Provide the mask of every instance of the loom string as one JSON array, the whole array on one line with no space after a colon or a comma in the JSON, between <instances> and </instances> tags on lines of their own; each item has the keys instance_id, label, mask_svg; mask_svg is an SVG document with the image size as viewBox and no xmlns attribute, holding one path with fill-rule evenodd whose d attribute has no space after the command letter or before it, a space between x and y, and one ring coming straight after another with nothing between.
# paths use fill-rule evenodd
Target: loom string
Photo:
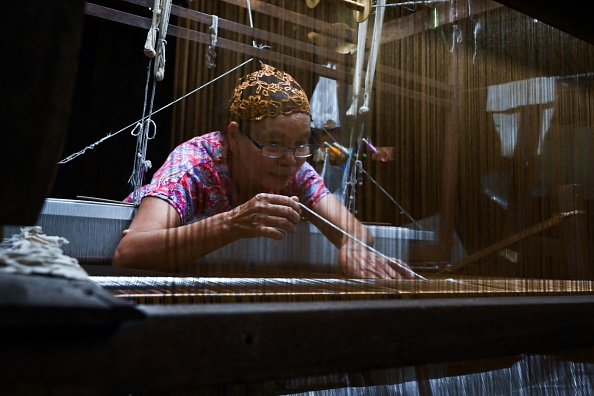
<instances>
[{"instance_id":1,"label":"loom string","mask_svg":"<svg viewBox=\"0 0 594 396\"><path fill-rule=\"evenodd\" d=\"M142 120L139 125L137 137L137 141L133 171L129 181L133 188L134 194L134 202L137 206L141 200L138 192L143 183L144 176L147 170L152 167L151 162L146 160L146 155L148 144L148 140L152 140L156 135L156 125L152 119L154 106L154 102L156 91L156 82L164 80L165 62L165 55L166 37L170 14L171 6L171 0L155 0L155 6L153 10L153 25L150 30L158 32L159 38L155 44L156 33L148 36L147 43L158 45L154 56L152 51L147 51L147 45L145 42L145 53L149 58L149 63L146 80L143 108ZM146 114L147 108L149 84L151 77L151 66L155 58L153 76L148 113ZM153 125L153 135L150 134L150 126ZM133 137L136 129L135 127L132 132ZM155 27L155 20L159 25Z\"/></svg>"},{"instance_id":2,"label":"loom string","mask_svg":"<svg viewBox=\"0 0 594 396\"><path fill-rule=\"evenodd\" d=\"M423 230L423 228L405 209L379 184L368 172L363 169L362 164L358 164L360 171L368 177L372 183L378 187L399 209L401 214L403 214L411 220L419 229L419 230Z\"/></svg>"},{"instance_id":3,"label":"loom string","mask_svg":"<svg viewBox=\"0 0 594 396\"><path fill-rule=\"evenodd\" d=\"M355 159L355 165L349 172L351 176L349 181L345 187L345 191L350 184L348 203L348 209L354 213L356 206L356 197L357 171L362 168L360 158L362 146L361 138L363 138L365 130L365 124L369 111L369 103L372 92L377 60L380 44L384 18L385 12L385 0L378 0L375 17L370 50L365 79L365 85L363 103L359 108L358 113L363 119L357 140L357 145ZM351 134L351 147L353 147L353 141L354 129ZM349 159L349 164L352 159L352 150ZM354 109L352 108L348 110L352 113ZM360 34L358 39L364 38ZM356 61L359 61L359 56Z\"/></svg>"},{"instance_id":4,"label":"loom string","mask_svg":"<svg viewBox=\"0 0 594 396\"><path fill-rule=\"evenodd\" d=\"M160 0L155 0L152 11L152 22L148 32L143 51L146 56L150 58L154 58L156 54L155 47L157 33L159 29L160 18L161 14L160 9Z\"/></svg>"},{"instance_id":5,"label":"loom string","mask_svg":"<svg viewBox=\"0 0 594 396\"><path fill-rule=\"evenodd\" d=\"M137 137L137 141L135 155L135 159L132 174L129 179L129 183L132 184L134 193L134 201L135 205L139 205L139 195L137 190L141 187L145 172L152 166L151 162L146 160L146 151L149 139L152 139L156 133L156 125L152 119L153 106L156 88L156 80L154 80L151 89L151 97L148 115L146 114L149 90L151 72L152 58L149 61L145 87L143 110L141 121L139 121L131 132L132 135ZM153 137L149 136L150 128L150 124L154 125L154 132ZM138 133L134 133L138 128Z\"/></svg>"},{"instance_id":6,"label":"loom string","mask_svg":"<svg viewBox=\"0 0 594 396\"><path fill-rule=\"evenodd\" d=\"M156 81L162 81L164 78L166 58L165 59L166 45L166 36L170 17L171 5L171 0L162 0L161 18L159 25L159 38L156 43L157 44L156 55L155 69L154 73Z\"/></svg>"},{"instance_id":7,"label":"loom string","mask_svg":"<svg viewBox=\"0 0 594 396\"><path fill-rule=\"evenodd\" d=\"M427 279L413 271L409 268L399 263L391 257L387 256L371 246L337 226L323 217L319 215L309 208L302 203L298 202L298 204L308 212L336 230L368 249L373 252L379 255L392 263L397 265L400 268L419 278L423 280L427 280Z\"/></svg>"},{"instance_id":8,"label":"loom string","mask_svg":"<svg viewBox=\"0 0 594 396\"><path fill-rule=\"evenodd\" d=\"M253 58L251 58L238 65L210 81L180 97L173 101L156 110L152 114L154 115L184 99L211 84L240 68L247 64L253 60ZM64 164L76 158L81 155L83 155L86 151L94 148L101 143L112 137L117 135L122 132L138 124L138 123L143 120L139 120L132 123L113 133L110 133L98 141L71 155L58 162L58 164Z\"/></svg>"},{"instance_id":9,"label":"loom string","mask_svg":"<svg viewBox=\"0 0 594 396\"><path fill-rule=\"evenodd\" d=\"M211 84L223 77L231 73L247 64L254 59L250 58L219 76L164 106L151 113L156 114ZM142 119L121 129L114 133L109 133L104 137L98 141L86 147L78 152L74 153L58 162L58 164L64 164L84 154L88 150L93 149L98 145L110 138L138 124ZM253 23L250 0L247 1L250 29L254 29ZM258 45L255 40L252 40L254 47L259 49L270 48L268 45ZM153 47L149 44L145 51L148 51L147 56L151 57L151 53L155 51L148 50ZM153 25L157 22L154 13ZM218 17L216 21L217 29L218 27ZM169 9L172 3L169 0ZM150 43L150 38L146 41ZM213 15L213 24L215 23ZM158 0L154 4L158 4ZM169 11L166 12L169 16ZM151 34L149 31L149 37Z\"/></svg>"},{"instance_id":10,"label":"loom string","mask_svg":"<svg viewBox=\"0 0 594 396\"><path fill-rule=\"evenodd\" d=\"M359 104L359 98L363 65L365 58L366 36L368 23L368 19L366 19L358 25L357 54L353 80L353 87L352 91L351 104L346 113L346 118L351 122L351 126L349 146L353 147L354 144L353 139L355 132L357 121L357 111ZM350 166L352 159L352 150L351 150L345 165L345 169L343 175L342 186L342 200L349 210L351 210L350 206L351 200L347 200L347 193L350 182L348 179L351 172Z\"/></svg>"},{"instance_id":11,"label":"loom string","mask_svg":"<svg viewBox=\"0 0 594 396\"><path fill-rule=\"evenodd\" d=\"M217 55L215 51L216 46L218 38L218 16L214 15L211 15L212 21L211 25L209 29L211 36L211 44L209 45L209 49L207 55L207 65L209 69L217 66L216 65L215 60Z\"/></svg>"}]
</instances>

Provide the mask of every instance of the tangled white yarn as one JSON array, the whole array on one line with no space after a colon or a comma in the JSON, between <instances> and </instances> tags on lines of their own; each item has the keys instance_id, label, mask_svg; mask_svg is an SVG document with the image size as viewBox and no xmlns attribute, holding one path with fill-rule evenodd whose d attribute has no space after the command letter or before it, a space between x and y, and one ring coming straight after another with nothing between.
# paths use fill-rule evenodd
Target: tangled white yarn
<instances>
[{"instance_id":1,"label":"tangled white yarn","mask_svg":"<svg viewBox=\"0 0 594 396\"><path fill-rule=\"evenodd\" d=\"M57 236L48 236L43 233L41 226L21 227L21 233L5 239L0 243L0 273L15 273L20 274L53 276L74 279L88 279L88 275L75 258L63 254L62 245L69 243L67 239Z\"/></svg>"}]
</instances>

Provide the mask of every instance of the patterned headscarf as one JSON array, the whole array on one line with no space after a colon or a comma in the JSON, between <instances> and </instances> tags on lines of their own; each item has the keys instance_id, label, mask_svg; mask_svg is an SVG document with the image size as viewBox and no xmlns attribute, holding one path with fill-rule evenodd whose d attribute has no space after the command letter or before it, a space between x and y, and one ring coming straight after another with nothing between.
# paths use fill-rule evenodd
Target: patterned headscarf
<instances>
[{"instance_id":1,"label":"patterned headscarf","mask_svg":"<svg viewBox=\"0 0 594 396\"><path fill-rule=\"evenodd\" d=\"M239 122L260 120L266 117L274 118L280 115L286 115L294 113L303 113L311 116L311 110L307 96L299 84L287 73L263 63L261 70L252 73L242 78L239 85L235 89L230 100L229 120Z\"/></svg>"}]
</instances>

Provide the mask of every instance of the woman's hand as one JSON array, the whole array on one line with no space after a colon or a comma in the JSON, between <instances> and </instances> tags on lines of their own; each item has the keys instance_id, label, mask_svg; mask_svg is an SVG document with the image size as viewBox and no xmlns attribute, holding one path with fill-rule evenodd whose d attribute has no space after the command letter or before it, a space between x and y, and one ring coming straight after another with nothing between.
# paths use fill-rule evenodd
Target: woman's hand
<instances>
[{"instance_id":1,"label":"woman's hand","mask_svg":"<svg viewBox=\"0 0 594 396\"><path fill-rule=\"evenodd\" d=\"M416 276L409 268L407 264L398 259L392 258L389 259L370 250L353 240L348 240L339 250L338 263L344 274L349 277L358 278L408 279L412 279Z\"/></svg>"},{"instance_id":2,"label":"woman's hand","mask_svg":"<svg viewBox=\"0 0 594 396\"><path fill-rule=\"evenodd\" d=\"M265 237L280 240L284 238L287 232L293 233L295 230L295 225L301 220L301 209L298 203L298 197L289 197L273 194L260 193L245 203L228 212L226 222L228 223L231 233L240 238L246 238Z\"/></svg>"}]
</instances>

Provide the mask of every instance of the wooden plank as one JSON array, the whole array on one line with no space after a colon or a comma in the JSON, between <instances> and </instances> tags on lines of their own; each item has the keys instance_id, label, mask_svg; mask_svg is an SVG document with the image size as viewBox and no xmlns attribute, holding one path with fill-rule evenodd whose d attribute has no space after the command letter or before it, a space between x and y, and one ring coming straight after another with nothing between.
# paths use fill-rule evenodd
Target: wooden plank
<instances>
[{"instance_id":1,"label":"wooden plank","mask_svg":"<svg viewBox=\"0 0 594 396\"><path fill-rule=\"evenodd\" d=\"M594 346L594 296L570 296L566 297L487 298L447 300L371 301L143 306L138 307L146 319L125 321L113 332L64 333L64 329L22 328L17 332L4 331L0 346L3 352L0 368L4 374L3 389L75 389L83 394L127 394L137 392L180 389L212 384L228 384L321 374L328 374L512 355L520 353L538 353Z\"/></svg>"}]
</instances>

